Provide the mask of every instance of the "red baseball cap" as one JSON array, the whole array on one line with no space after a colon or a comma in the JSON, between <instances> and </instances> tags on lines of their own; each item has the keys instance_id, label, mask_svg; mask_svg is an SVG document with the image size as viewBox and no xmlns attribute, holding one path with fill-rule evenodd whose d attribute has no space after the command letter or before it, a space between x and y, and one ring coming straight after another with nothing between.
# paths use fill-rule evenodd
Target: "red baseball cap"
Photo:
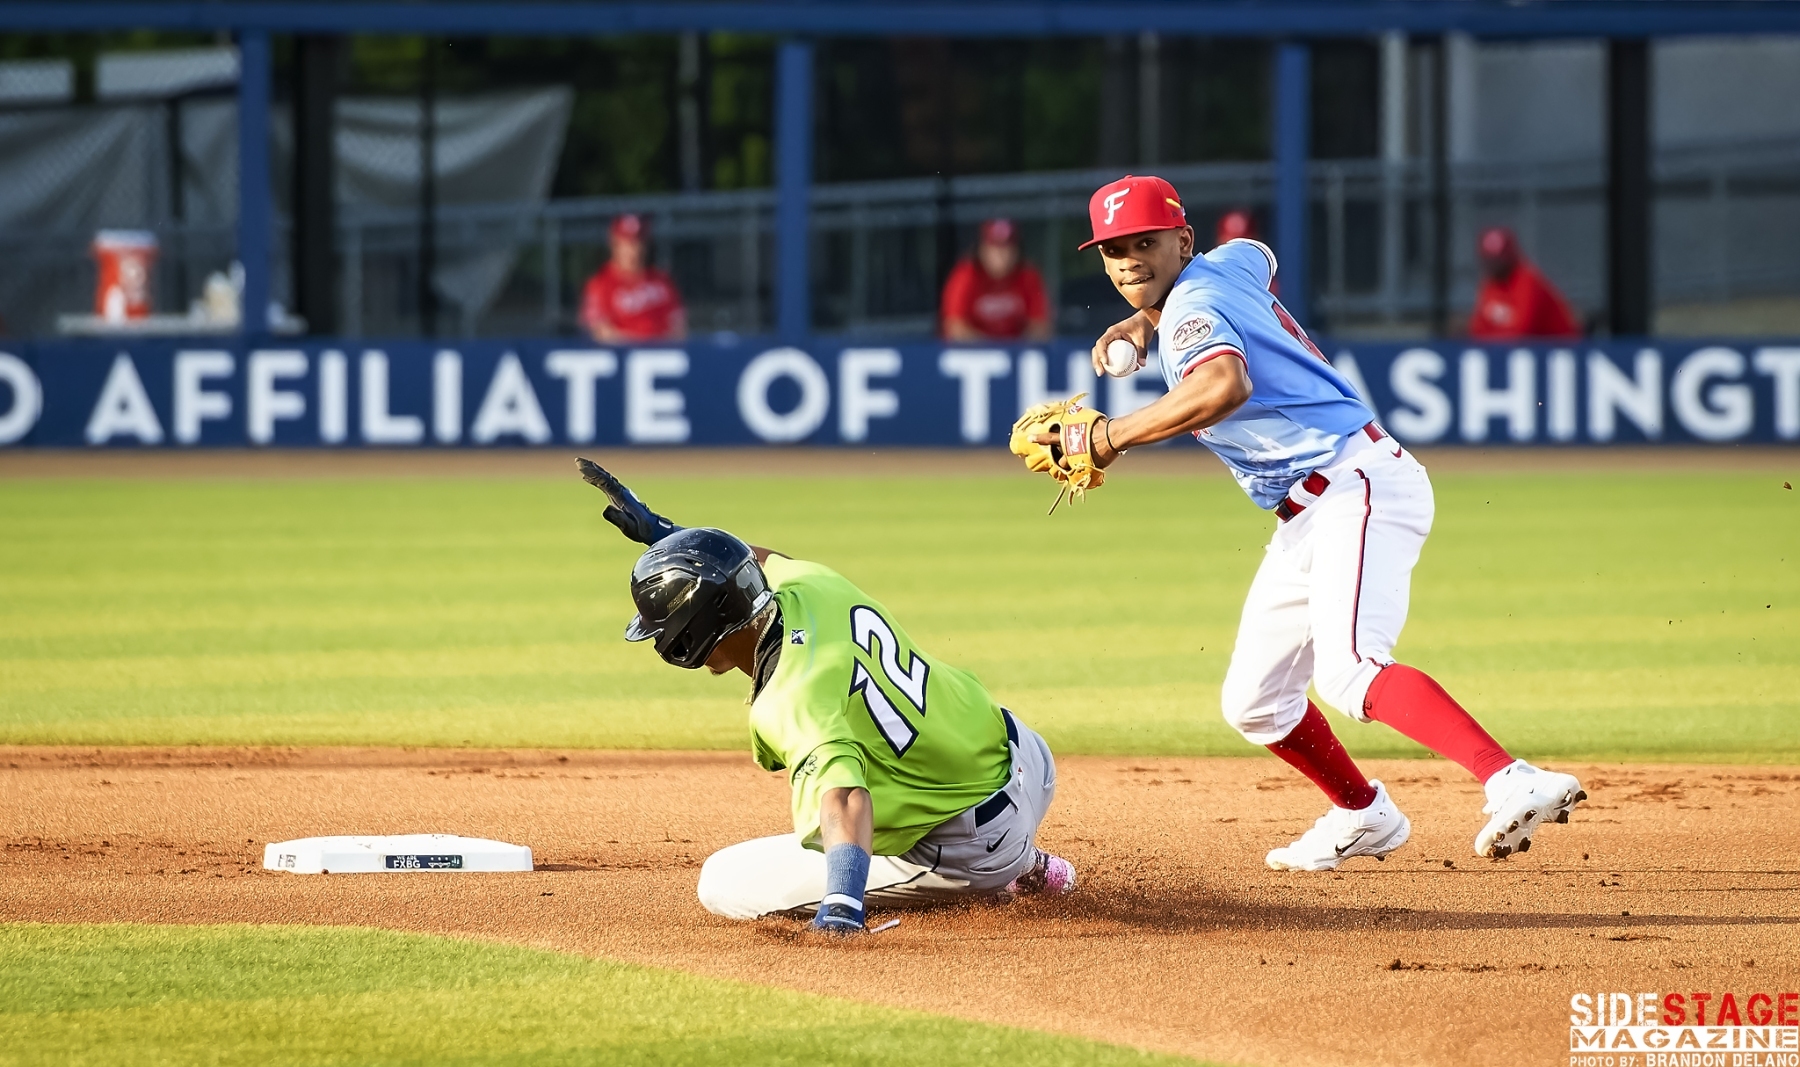
<instances>
[{"instance_id":1,"label":"red baseball cap","mask_svg":"<svg viewBox=\"0 0 1800 1067\"><path fill-rule=\"evenodd\" d=\"M1006 245L1017 243L1017 231L1013 222L1009 219L1001 217L987 220L980 227L980 241L987 244Z\"/></svg>"},{"instance_id":2,"label":"red baseball cap","mask_svg":"<svg viewBox=\"0 0 1800 1067\"><path fill-rule=\"evenodd\" d=\"M631 213L618 215L612 222L610 229L610 236L615 239L621 238L642 241L646 227L641 217Z\"/></svg>"},{"instance_id":3,"label":"red baseball cap","mask_svg":"<svg viewBox=\"0 0 1800 1067\"><path fill-rule=\"evenodd\" d=\"M1090 199L1089 210L1093 237L1078 248L1085 249L1111 238L1188 225L1179 195L1171 184L1157 176L1128 176L1098 189Z\"/></svg>"}]
</instances>

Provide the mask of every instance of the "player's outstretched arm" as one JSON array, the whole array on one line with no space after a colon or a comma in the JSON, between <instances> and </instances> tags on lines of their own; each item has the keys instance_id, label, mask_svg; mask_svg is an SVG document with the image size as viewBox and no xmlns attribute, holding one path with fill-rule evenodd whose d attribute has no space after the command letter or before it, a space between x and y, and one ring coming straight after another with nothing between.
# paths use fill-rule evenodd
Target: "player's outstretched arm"
<instances>
[{"instance_id":1,"label":"player's outstretched arm","mask_svg":"<svg viewBox=\"0 0 1800 1067\"><path fill-rule=\"evenodd\" d=\"M1122 452L1134 446L1156 443L1183 433L1202 429L1223 420L1249 399L1252 387L1244 362L1234 354L1225 354L1200 364L1174 389L1137 412L1109 421L1100 433L1095 434L1095 459L1102 466L1108 466Z\"/></svg>"},{"instance_id":2,"label":"player's outstretched arm","mask_svg":"<svg viewBox=\"0 0 1800 1067\"><path fill-rule=\"evenodd\" d=\"M854 844L866 851L872 851L872 799L867 789L859 787L840 787L826 790L822 797L820 820L821 842L826 851L839 844Z\"/></svg>"},{"instance_id":3,"label":"player's outstretched arm","mask_svg":"<svg viewBox=\"0 0 1800 1067\"><path fill-rule=\"evenodd\" d=\"M864 901L872 849L872 799L867 789L860 787L836 787L825 791L821 799L820 818L821 844L826 857L826 893L812 925L821 932L840 935L861 933L866 929Z\"/></svg>"},{"instance_id":4,"label":"player's outstretched arm","mask_svg":"<svg viewBox=\"0 0 1800 1067\"><path fill-rule=\"evenodd\" d=\"M627 538L648 546L684 529L651 510L627 487L608 471L586 458L577 458L577 467L584 480L606 494L610 502L603 512L603 517L618 528ZM759 546L750 545L758 564L766 563L770 556L787 554Z\"/></svg>"},{"instance_id":5,"label":"player's outstretched arm","mask_svg":"<svg viewBox=\"0 0 1800 1067\"><path fill-rule=\"evenodd\" d=\"M583 479L606 494L609 502L602 516L629 539L648 546L684 529L651 510L639 500L633 492L602 467L585 458L576 458L577 467Z\"/></svg>"}]
</instances>

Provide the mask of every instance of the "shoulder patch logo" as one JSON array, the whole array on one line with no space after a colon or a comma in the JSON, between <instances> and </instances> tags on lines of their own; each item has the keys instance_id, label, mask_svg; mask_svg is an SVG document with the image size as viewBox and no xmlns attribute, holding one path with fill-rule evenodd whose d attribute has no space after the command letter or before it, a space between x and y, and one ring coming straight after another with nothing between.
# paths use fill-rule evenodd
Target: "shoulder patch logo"
<instances>
[{"instance_id":1,"label":"shoulder patch logo","mask_svg":"<svg viewBox=\"0 0 1800 1067\"><path fill-rule=\"evenodd\" d=\"M1175 328L1170 339L1171 347L1177 351L1182 351L1193 347L1208 337L1213 330L1213 321L1206 316L1196 314L1186 319Z\"/></svg>"},{"instance_id":2,"label":"shoulder patch logo","mask_svg":"<svg viewBox=\"0 0 1800 1067\"><path fill-rule=\"evenodd\" d=\"M814 754L809 756L793 774L793 779L797 780L811 775L818 770L819 758Z\"/></svg>"},{"instance_id":3,"label":"shoulder patch logo","mask_svg":"<svg viewBox=\"0 0 1800 1067\"><path fill-rule=\"evenodd\" d=\"M796 629L791 632L790 639L790 643L794 645L806 645L807 635L805 629Z\"/></svg>"}]
</instances>

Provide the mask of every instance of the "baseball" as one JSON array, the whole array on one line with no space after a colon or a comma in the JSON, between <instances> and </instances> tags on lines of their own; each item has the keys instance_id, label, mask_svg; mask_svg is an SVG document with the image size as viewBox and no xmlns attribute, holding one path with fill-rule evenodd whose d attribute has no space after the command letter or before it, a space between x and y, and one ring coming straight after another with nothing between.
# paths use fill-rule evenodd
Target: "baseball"
<instances>
[{"instance_id":1,"label":"baseball","mask_svg":"<svg viewBox=\"0 0 1800 1067\"><path fill-rule=\"evenodd\" d=\"M1139 357L1139 350L1131 341L1124 338L1115 338L1107 347L1104 360L1104 366L1108 375L1114 377L1124 377L1136 369Z\"/></svg>"}]
</instances>

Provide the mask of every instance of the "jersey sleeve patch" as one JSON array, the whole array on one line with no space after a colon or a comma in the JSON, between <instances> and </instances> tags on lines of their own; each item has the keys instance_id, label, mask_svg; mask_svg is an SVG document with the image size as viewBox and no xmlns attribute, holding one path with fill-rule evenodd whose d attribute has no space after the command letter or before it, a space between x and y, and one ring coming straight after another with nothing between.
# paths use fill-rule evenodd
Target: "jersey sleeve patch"
<instances>
[{"instance_id":1,"label":"jersey sleeve patch","mask_svg":"<svg viewBox=\"0 0 1800 1067\"><path fill-rule=\"evenodd\" d=\"M1211 336L1214 328L1214 322L1210 317L1203 314L1193 314L1178 324L1170 335L1170 348L1177 352L1184 352L1197 346Z\"/></svg>"},{"instance_id":2,"label":"jersey sleeve patch","mask_svg":"<svg viewBox=\"0 0 1800 1067\"><path fill-rule=\"evenodd\" d=\"M862 760L855 755L842 751L828 753L816 752L809 757L809 762L817 760L819 765L811 772L816 776L816 786L821 792L833 788L867 788L866 770Z\"/></svg>"}]
</instances>

